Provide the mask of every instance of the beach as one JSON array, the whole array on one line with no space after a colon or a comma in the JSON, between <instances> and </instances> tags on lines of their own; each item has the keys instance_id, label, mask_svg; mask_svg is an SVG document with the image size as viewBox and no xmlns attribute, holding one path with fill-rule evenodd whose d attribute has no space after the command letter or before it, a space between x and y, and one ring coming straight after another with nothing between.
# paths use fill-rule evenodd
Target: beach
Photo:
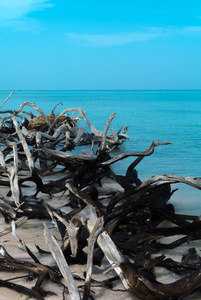
<instances>
[{"instance_id":1,"label":"beach","mask_svg":"<svg viewBox=\"0 0 201 300\"><path fill-rule=\"evenodd\" d=\"M46 224L61 245L62 240L59 232L55 228L51 220L46 219L42 220L38 219L29 219L16 230L18 236L39 260L43 265L54 266L57 264L51 254L40 254L36 246L45 251L50 251L44 236L44 224ZM94 299L101 300L106 298L111 299L116 299L137 300L138 298L128 293L124 288L120 280L118 280L114 285L114 291L110 289L92 285L92 294ZM5 235L0 237L0 246L4 246L6 250L13 258L31 262L32 260L20 243L16 239L11 232ZM5 280L13 278L18 278L11 281L13 282L31 289L35 285L37 278L29 278L28 272L22 271L8 272L0 270L0 279ZM46 294L45 298L46 300L63 299L63 288L49 280L46 280L43 284L43 289L50 292L50 295ZM93 268L93 273L92 278L101 282L101 281L112 277L116 275L115 271L112 270L104 275L104 272L111 266L105 258L101 267L95 266ZM66 211L65 205L68 203L68 199L63 195L59 194L52 198L39 194L39 199L42 195L44 201L47 201L47 203L57 209L63 208ZM4 300L13 299L19 300L32 299L25 295L24 295L7 288L1 287L1 294L0 299ZM86 272L87 264L79 265L70 265L70 267L72 274L79 276L84 280L84 272ZM120 187L111 182L105 182L105 188L108 192L112 189L120 189ZM4 228L6 224L2 217L0 219L0 229ZM83 285L83 281L76 280L78 287ZM65 298L66 300L70 299L68 293L65 293ZM80 293L83 294L83 288L80 288ZM32 188L30 188L28 193L31 193Z\"/></svg>"},{"instance_id":2,"label":"beach","mask_svg":"<svg viewBox=\"0 0 201 300\"><path fill-rule=\"evenodd\" d=\"M192 140L191 136L185 135L185 142L189 146L183 149L183 145L179 146L175 153L173 152L170 137L169 127L164 130L159 130L158 124L153 125L151 135L145 122L140 130L135 132L133 128L139 126L137 122L132 119L133 109L128 116L127 108L125 111L121 111L121 118L117 121L118 113L112 121L114 122L115 128L121 124L126 126L125 122L127 121L129 125L128 129L131 129L128 137L126 132L124 143L119 145L110 153L114 158L124 152L133 151L137 147L141 147L140 151L135 153L143 153L144 149L153 147L154 152L150 157L144 157L141 163L137 166L137 170L140 180L145 181L153 175L168 173L174 177L177 170L183 170L182 175L186 175L188 166L191 170L189 173L193 181L194 175L199 178L199 166L196 162L200 159L196 155L197 144L192 148ZM55 264L51 254L45 255L39 253L35 245L38 245L42 250L49 251L44 235L44 223L46 223L52 234L56 236L58 243L62 244L62 239L60 234L53 226L52 221L47 218L29 219L17 229L17 234L27 245L41 263L45 265L51 266ZM58 170L56 167L56 174L49 178L43 177L43 184L38 186L36 178L35 184L26 183L22 188L22 192L30 201L29 196L33 195L38 188L37 197L32 199L34 201L42 199L57 210L63 210L66 214L66 208L69 203L68 193L52 193L51 198L44 189L44 183L51 191L51 182L54 191L57 187L52 183L60 178L61 174L58 175ZM181 184L173 184L171 188L180 189L171 196L170 203L175 205L176 213L195 215L199 215L200 205L200 197L199 190L180 183ZM120 181L120 185L107 180L103 180L104 183L101 189L100 197L106 193L113 194L123 193L119 186L123 184L120 179L125 173L129 165L134 159L128 156L128 159L120 160L112 166L110 176L118 182L118 177ZM152 93L148 94L130 92L130 93L125 92L120 95L120 101L125 97L135 97L128 101L132 107L138 104L139 114L144 114L148 113L151 107L155 110L154 104L161 105L160 101L155 101L152 97L151 104L149 98ZM125 288L119 280L114 286L116 292L105 288L95 287L92 284L91 291L95 291L94 298L98 300L107 297L111 299L139 299L125 291L120 291ZM15 238L10 233L1 237L1 244L14 259L30 260L26 252ZM67 103L67 98L71 96L71 102L78 96L78 103L81 107L85 103L89 111L87 115L92 123L100 130L104 129L103 123L105 117L104 110L101 113L100 117L94 116L94 110L90 105L90 101L87 103L84 98L77 93L67 92L64 104ZM187 243L180 247L160 253L179 261L180 261L183 254L191 247L195 247L198 254L200 250L200 243L199 240L195 242ZM47 281L43 286L44 290L50 291L50 294L45 296L45 299L56 299L55 296L62 300L62 288L57 284ZM103 273L109 264L105 258L101 267L94 266L92 278L99 281L114 276L114 271L110 272L105 275ZM170 283L180 278L177 274L173 276L163 268L157 267L155 272L160 281L164 283ZM83 274L86 270L86 265L71 265L71 270L73 274L79 276L83 279ZM81 159L89 159L82 155L81 149L89 151L90 146L82 145L72 151L72 156ZM2 296L20 299L27 296L21 296L17 293L4 288L2 288ZM0 275L3 280L21 276L23 272L17 272L11 273L2 271ZM31 288L36 283L36 279L26 282L24 278L15 279L15 283L21 284ZM148 135L153 136L153 133L157 135L161 135L162 140L162 144L158 141L148 144ZM41 99L46 95L46 101L56 99L53 92L39 92ZM117 102L109 103L106 101L107 104L105 108L108 112L112 109L116 109L120 113ZM189 165L183 164L184 157L188 159L191 155L186 153L187 148L195 154L189 162ZM23 95L25 101L27 96L31 97L36 96L36 93L23 93L19 92L18 97ZM161 240L169 243L179 238L179 236L174 236L174 238L170 237L161 239ZM142 110L141 97L147 98L143 102L148 104L148 110ZM1 187L1 193L6 195L9 191L9 188ZM197 293L185 299L199 299L200 295ZM111 100L117 96L117 92L114 92L111 99L111 93L105 93ZM178 133L176 138L173 134L173 140L180 138L181 144L183 144L182 136ZM131 137L138 131L135 143ZM179 128L179 132L185 129L178 127L175 123L172 128ZM5 224L2 216L1 221L1 228L4 228ZM28 159L29 168L32 163L29 159L29 154L25 153ZM57 156L57 152L54 152L50 149L48 153ZM89 96L93 97L96 93L89 93L83 97ZM43 102L43 110L47 113L45 102ZM21 175L23 179L28 174L26 169L25 174ZM86 131L87 126L82 124L82 119L80 123ZM75 176L70 167L70 176ZM84 283L77 281L78 287ZM103 96L103 92L99 92L99 97ZM16 107L20 98L16 98ZM171 224L165 223L164 228ZM95 150L93 156L98 155ZM197 122L193 118L191 122ZM39 169L39 163L35 164ZM83 179L78 177L81 183ZM143 137L146 132L147 138ZM78 135L79 129L74 137ZM171 183L175 180L169 179ZM167 93L168 97L172 93ZM96 104L100 104L98 99ZM66 299L68 299L68 295L65 295ZM200 94L195 93L196 97ZM179 109L178 114L182 113ZM137 101L136 96L140 98ZM92 155L90 151L88 156ZM163 169L168 172L162 172ZM155 96L160 94L154 93ZM116 177L115 172L119 175ZM154 148L159 145L156 150ZM57 101L61 100L58 97ZM98 188L98 183L95 188ZM181 123L180 125L186 126Z\"/></svg>"},{"instance_id":3,"label":"beach","mask_svg":"<svg viewBox=\"0 0 201 300\"><path fill-rule=\"evenodd\" d=\"M44 237L44 223L46 223L59 242L61 242L61 236L55 228L50 220L46 220L30 219L20 226L16 231L19 238L23 240L29 248L36 256L42 264L52 266L56 264L51 254L40 254L35 245L46 251L50 251ZM101 300L105 299L118 300L124 299L129 300L141 300L137 297L132 295L125 290L120 280L118 280L114 285L113 290L102 287L96 287L92 285L91 289L93 298L96 300ZM20 243L13 237L12 232L4 236L0 237L0 245L3 245L9 254L15 258L31 262L32 260ZM10 272L0 271L0 279L4 280L19 277L18 279L12 280L12 282L25 286L31 289L36 283L36 279L32 278L28 281L28 272ZM200 241L198 241L189 243L172 250L166 251L167 257L171 257L175 260L180 261L183 254L191 247L195 247L199 254L200 250ZM43 289L54 294L45 296L45 300L63 299L63 288L49 280L46 280L43 284ZM109 265L108 261L105 258L101 267L95 266L93 268L92 278L101 281L115 276L115 271L112 270L106 274L103 272L108 269ZM1 287L1 294L0 299L4 300L13 299L19 300L32 299L27 296L6 288ZM157 268L156 274L159 281L165 283L170 283L179 279L180 277L169 272L163 268ZM66 200L59 197L55 197L52 199L47 199L50 197L46 197L45 201L56 208L61 208L66 204ZM77 275L83 278L83 275L86 270L86 264L82 265L76 265L69 265L73 275ZM185 298L187 300L199 300L201 296L201 292L197 292ZM161 239L162 242L171 242L180 237L178 236ZM5 223L1 217L0 229L4 227ZM115 188L116 186L106 183L106 190L109 187ZM78 287L83 285L83 282L76 280ZM67 293L64 299L70 299ZM84 288L79 288L81 295ZM25 279L20 277L26 275ZM116 188L119 189L118 184Z\"/></svg>"}]
</instances>

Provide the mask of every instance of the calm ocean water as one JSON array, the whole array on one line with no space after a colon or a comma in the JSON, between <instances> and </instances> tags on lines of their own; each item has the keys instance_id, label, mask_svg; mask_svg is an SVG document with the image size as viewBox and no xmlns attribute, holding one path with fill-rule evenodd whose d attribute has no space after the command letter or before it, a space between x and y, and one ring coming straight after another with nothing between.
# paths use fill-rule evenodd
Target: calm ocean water
<instances>
[{"instance_id":1,"label":"calm ocean water","mask_svg":"<svg viewBox=\"0 0 201 300\"><path fill-rule=\"evenodd\" d=\"M108 118L112 112L116 112L116 118L111 122L117 132L123 126L128 126L128 133L130 141L121 146L120 150L113 152L112 155L116 155L122 151L142 151L148 147L152 142L158 139L162 142L172 142L172 145L157 147L153 155L145 158L137 167L139 176L143 181L154 175L161 174L175 174L196 177L201 177L201 91L16 91L1 110L10 109L18 109L21 103L25 101L34 102L47 113L50 113L56 103L62 102L64 106L58 105L56 112L60 113L63 109L68 108L79 107L86 111L87 117L96 128L103 131ZM201 191L179 184L179 191L173 195L172 201L179 212L201 215ZM125 174L126 169L134 158L129 158L118 163L114 168L118 174ZM0 91L0 105L5 99L11 91ZM30 111L30 107L25 107L25 110Z\"/></svg>"}]
</instances>

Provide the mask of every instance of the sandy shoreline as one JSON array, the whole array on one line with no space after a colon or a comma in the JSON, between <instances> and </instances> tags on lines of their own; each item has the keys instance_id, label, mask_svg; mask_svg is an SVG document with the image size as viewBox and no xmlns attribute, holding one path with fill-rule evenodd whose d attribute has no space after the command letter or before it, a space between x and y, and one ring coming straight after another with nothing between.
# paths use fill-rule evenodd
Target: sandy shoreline
<instances>
[{"instance_id":1,"label":"sandy shoreline","mask_svg":"<svg viewBox=\"0 0 201 300\"><path fill-rule=\"evenodd\" d=\"M45 222L54 234L59 240L59 235L51 224L51 221L47 220L29 219L17 229L17 234L26 244L42 263L48 265L55 265L54 259L52 258L51 254L48 255L40 254L35 246L37 245L44 250L48 251L49 250L44 238L43 231L43 223ZM94 299L101 300L108 298L109 299L117 299L115 300L125 299L129 300L138 298L131 295L125 290L119 279L114 288L120 291L113 291L105 288L93 287L92 290L95 294L92 293ZM0 238L0 243L7 251L10 255L17 259L19 259L31 261L31 259L18 241L10 233ZM49 280L46 280L43 286L44 290L53 292L56 295L49 295L45 297L46 300L63 299L62 292L62 288ZM28 296L20 294L10 289L1 287L0 290L0 299L5 300L10 299L14 300L23 299L23 300L28 299ZM94 266L93 269L93 278L97 280L101 280L109 278L116 274L112 271L105 275L102 274L103 270L109 265L106 260L101 268ZM12 272L0 271L0 279L5 280L29 274L27 272ZM83 272L86 271L86 265L71 265L70 267L73 274L80 275L83 279ZM29 281L24 278L17 279L12 282L31 288L35 285L36 279ZM4 227L5 223L2 217L0 219L0 228ZM78 286L82 285L82 282L78 281ZM65 299L69 298L66 293ZM51 205L53 205L53 201L51 201Z\"/></svg>"},{"instance_id":2,"label":"sandy shoreline","mask_svg":"<svg viewBox=\"0 0 201 300\"><path fill-rule=\"evenodd\" d=\"M60 235L51 223L51 220L47 220L29 219L17 229L17 234L26 244L39 260L43 264L50 265L55 265L55 261L50 254L40 254L35 245L37 245L44 250L48 251L49 250L44 238L43 229L44 222L47 223L53 234L60 240ZM91 287L92 294L95 300L111 299L116 300L126 299L127 300L138 300L139 298L131 295L126 291L124 291L124 288L120 280L113 286L116 291L100 287ZM0 243L7 251L10 255L17 259L32 261L31 259L18 241L10 233L0 238ZM49 280L46 280L42 286L45 291L49 291L55 293L54 295L49 295L45 296L45 300L63 299L62 288ZM191 242L190 245L186 244L173 250L168 253L169 256L179 261L185 250L195 246L199 253L201 249L201 244L200 240L195 242ZM96 266L93 267L93 279L100 280L100 281L116 275L113 270L106 274L103 274L103 271L108 268L108 262L104 259L103 265L100 268ZM22 295L12 290L1 287L0 290L1 294L0 299L3 300L11 299L16 300L22 300L29 299L27 295ZM177 276L170 276L167 270L161 268L156 271L159 280L165 283L172 282L180 278ZM12 272L0 271L0 279L5 280L29 274L26 272ZM55 207L61 207L66 204L66 197L59 199L53 196L53 200L46 196L46 201L51 205ZM86 265L71 265L70 268L73 274L77 275L83 278L83 274L86 269ZM13 281L15 283L31 288L35 285L36 279L29 281L24 278L20 278ZM201 299L201 293L198 292L184 299L197 300ZM109 183L105 183L105 188L109 189L119 188L119 186ZM4 228L5 224L3 217L0 217L0 228ZM76 281L79 287L84 282L77 281ZM65 293L65 299L69 299L68 295ZM167 239L172 240L172 238L166 238L162 240ZM81 294L82 294L83 289L80 288Z\"/></svg>"}]
</instances>

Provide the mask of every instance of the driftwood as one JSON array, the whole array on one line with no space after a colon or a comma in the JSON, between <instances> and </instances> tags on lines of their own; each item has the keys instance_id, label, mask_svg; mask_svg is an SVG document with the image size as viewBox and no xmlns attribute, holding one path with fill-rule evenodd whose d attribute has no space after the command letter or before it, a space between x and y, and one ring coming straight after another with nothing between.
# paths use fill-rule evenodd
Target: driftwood
<instances>
[{"instance_id":1,"label":"driftwood","mask_svg":"<svg viewBox=\"0 0 201 300\"><path fill-rule=\"evenodd\" d=\"M22 271L37 277L37 281L32 290L9 281L0 280L0 285L38 299L44 299L43 283L45 278L63 287L64 293L68 292L71 299L88 299L92 296L94 280L93 275L93 265L101 265L104 255L122 283L122 288L142 299L182 299L201 288L201 259L198 252L187 244L201 239L201 222L200 217L176 214L173 205L168 202L176 190L171 190L171 184L181 182L199 190L201 189L201 179L168 174L156 175L142 182L138 177L136 168L143 158L153 154L156 147L171 144L168 142L162 143L157 140L143 151L125 152L113 157L112 150L128 140L127 127L122 127L116 132L111 126L111 134L107 134L115 114L111 114L103 132L94 127L80 108L66 108L60 114L55 115L57 103L48 116L35 104L24 101L17 110L1 111L0 134L0 183L6 193L0 193L0 211L6 223L0 230L0 237L12 232L15 238L30 257L30 261L17 259L8 254L3 244L0 248L0 271ZM40 254L53 255L57 265L44 266L17 233L16 228L27 222L29 218L44 219L54 226L61 239L57 241L48 225L44 225L44 234L50 251L37 247ZM156 277L156 271L160 266L182 277L172 283L165 284ZM136 157L125 171L125 175L117 175L110 166L128 157ZM71 275L71 264L86 264L86 274L81 276L85 286L78 286L75 274ZM186 251L179 262L168 257L168 251L179 247L186 244ZM54 207L47 202L53 197L65 200L65 205L59 208ZM117 188L108 192L105 188L105 181L114 182ZM91 132L79 126L80 118L85 121ZM111 287L112 277L108 282L104 281L95 284ZM32 112L22 111L25 106L32 107ZM161 238L174 237L170 242L164 242ZM12 92L1 106L11 97ZM164 221L170 225L162 226Z\"/></svg>"},{"instance_id":2,"label":"driftwood","mask_svg":"<svg viewBox=\"0 0 201 300\"><path fill-rule=\"evenodd\" d=\"M49 246L51 252L58 265L62 275L63 275L64 278L68 287L70 298L70 299L74 299L77 300L81 299L79 293L77 286L74 280L69 267L59 246L55 239L48 230L47 226L45 226L45 234L46 240Z\"/></svg>"}]
</instances>

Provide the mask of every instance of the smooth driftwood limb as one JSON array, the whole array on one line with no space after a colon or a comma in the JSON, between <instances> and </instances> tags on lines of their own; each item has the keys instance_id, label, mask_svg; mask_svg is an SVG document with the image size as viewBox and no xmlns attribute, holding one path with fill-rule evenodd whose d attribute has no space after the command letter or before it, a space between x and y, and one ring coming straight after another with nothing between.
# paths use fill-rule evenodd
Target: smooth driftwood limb
<instances>
[{"instance_id":1,"label":"smooth driftwood limb","mask_svg":"<svg viewBox=\"0 0 201 300\"><path fill-rule=\"evenodd\" d=\"M102 140L101 142L100 149L103 150L105 148L106 142L107 133L111 122L115 117L117 115L114 113L112 113L107 122L102 136Z\"/></svg>"},{"instance_id":2,"label":"smooth driftwood limb","mask_svg":"<svg viewBox=\"0 0 201 300\"><path fill-rule=\"evenodd\" d=\"M90 295L90 290L92 273L93 261L93 256L94 246L98 236L102 230L104 221L103 222L103 217L99 218L98 218L93 229L90 234L89 238L88 239L87 265L86 276L85 283L85 287L84 291L83 300L88 300L88 299Z\"/></svg>"},{"instance_id":3,"label":"smooth driftwood limb","mask_svg":"<svg viewBox=\"0 0 201 300\"><path fill-rule=\"evenodd\" d=\"M23 107L26 106L26 105L31 107L40 113L40 114L45 120L48 125L48 127L51 127L51 123L46 114L37 106L36 105L26 101L27 102L22 103L17 111L15 111L15 114L17 114L22 111Z\"/></svg>"},{"instance_id":4,"label":"smooth driftwood limb","mask_svg":"<svg viewBox=\"0 0 201 300\"><path fill-rule=\"evenodd\" d=\"M72 112L77 111L81 117L87 124L93 133L98 136L102 136L102 132L95 128L90 122L87 118L84 111L82 109L78 108L68 108L70 109L66 109L61 112L56 118L52 124L49 129L49 131L53 128L59 119L61 117L65 114L69 112Z\"/></svg>"},{"instance_id":5,"label":"smooth driftwood limb","mask_svg":"<svg viewBox=\"0 0 201 300\"><path fill-rule=\"evenodd\" d=\"M72 256L72 257L76 257L78 248L78 233L80 228L74 225L72 221L70 220L67 221L61 217L56 213L53 213L53 215L57 217L65 226L68 234L68 237L70 245Z\"/></svg>"},{"instance_id":6,"label":"smooth driftwood limb","mask_svg":"<svg viewBox=\"0 0 201 300\"><path fill-rule=\"evenodd\" d=\"M41 149L43 152L48 153L56 157L64 159L73 159L84 160L88 160L92 161L96 159L97 157L96 155L91 153L93 155L89 156L80 154L68 153L60 151L47 148L43 146L42 145ZM84 151L83 149L82 153Z\"/></svg>"},{"instance_id":7,"label":"smooth driftwood limb","mask_svg":"<svg viewBox=\"0 0 201 300\"><path fill-rule=\"evenodd\" d=\"M20 239L22 238L19 238L16 232L16 223L13 219L12 224L12 234L15 239L21 244L24 249L28 254L34 261L35 262L39 264L40 264L40 262L34 254L32 253L23 240Z\"/></svg>"},{"instance_id":8,"label":"smooth driftwood limb","mask_svg":"<svg viewBox=\"0 0 201 300\"><path fill-rule=\"evenodd\" d=\"M112 144L114 144L118 142L118 134L114 132L114 128L112 125L111 129L113 140L110 139L109 143L110 142Z\"/></svg>"},{"instance_id":9,"label":"smooth driftwood limb","mask_svg":"<svg viewBox=\"0 0 201 300\"><path fill-rule=\"evenodd\" d=\"M70 246L70 241L69 236L67 230L68 224L69 226L68 221L70 221L69 219L67 222L67 220L63 218L55 212L53 212L52 216L54 226L55 224L55 220L54 216L55 217L66 227L66 232L63 239L63 245L61 247L62 251L67 248L68 248L69 244ZM71 249L71 254L73 250L72 249L74 246L76 250L76 254L77 252L77 246L78 242L77 239L77 235L76 237L75 244ZM58 229L59 232L59 229L57 225L57 223L55 227ZM78 232L77 230L76 235Z\"/></svg>"},{"instance_id":10,"label":"smooth driftwood limb","mask_svg":"<svg viewBox=\"0 0 201 300\"><path fill-rule=\"evenodd\" d=\"M136 188L136 191L140 190L150 185L159 181L162 181L162 183L183 183L193 187L201 190L201 178L185 177L186 176L172 175L165 174L163 175L158 175L154 176L147 180L143 182L140 186Z\"/></svg>"},{"instance_id":11,"label":"smooth driftwood limb","mask_svg":"<svg viewBox=\"0 0 201 300\"><path fill-rule=\"evenodd\" d=\"M25 153L28 161L28 165L31 173L33 172L34 167L34 163L28 146L26 140L23 135L19 128L18 123L13 115L12 118L16 131L21 142Z\"/></svg>"},{"instance_id":12,"label":"smooth driftwood limb","mask_svg":"<svg viewBox=\"0 0 201 300\"><path fill-rule=\"evenodd\" d=\"M84 134L84 129L82 128L75 128L76 130L76 136L73 140L74 145L75 144L78 144L81 140Z\"/></svg>"},{"instance_id":13,"label":"smooth driftwood limb","mask_svg":"<svg viewBox=\"0 0 201 300\"><path fill-rule=\"evenodd\" d=\"M6 216L7 214L13 218L17 217L16 216L16 212L9 204L2 200L0 200L0 212L1 210L5 212L4 213Z\"/></svg>"},{"instance_id":14,"label":"smooth driftwood limb","mask_svg":"<svg viewBox=\"0 0 201 300\"><path fill-rule=\"evenodd\" d=\"M12 224L8 225L3 228L0 228L0 237L5 235L11 232L12 232ZM28 218L23 216L24 217L19 218L15 223L16 227L18 227L27 221Z\"/></svg>"},{"instance_id":15,"label":"smooth driftwood limb","mask_svg":"<svg viewBox=\"0 0 201 300\"><path fill-rule=\"evenodd\" d=\"M15 91L12 91L10 94L4 101L0 107L0 110L2 108L4 104L5 104Z\"/></svg>"},{"instance_id":16,"label":"smooth driftwood limb","mask_svg":"<svg viewBox=\"0 0 201 300\"><path fill-rule=\"evenodd\" d=\"M119 155L113 158L108 160L101 163L103 165L110 165L118 161L126 158L132 156L149 156L153 153L156 146L164 145L168 145L172 143L169 142L163 143L158 142L160 141L158 139L156 142L152 142L152 143L148 148L141 152L126 152Z\"/></svg>"},{"instance_id":17,"label":"smooth driftwood limb","mask_svg":"<svg viewBox=\"0 0 201 300\"><path fill-rule=\"evenodd\" d=\"M106 257L109 262L120 278L124 287L128 290L129 286L126 278L120 266L121 264L128 263L128 261L119 251L112 240L111 239L107 232L103 229L99 235L97 239L97 242L99 246L102 250ZM92 206L88 206L84 209L88 210L88 216L87 227L90 233L92 232L98 219L94 208Z\"/></svg>"},{"instance_id":18,"label":"smooth driftwood limb","mask_svg":"<svg viewBox=\"0 0 201 300\"><path fill-rule=\"evenodd\" d=\"M81 299L77 286L73 277L71 271L63 254L56 240L52 235L49 230L46 224L44 224L44 233L46 241L53 256L59 268L61 273L63 276L68 287L70 298L72 300L81 300Z\"/></svg>"},{"instance_id":19,"label":"smooth driftwood limb","mask_svg":"<svg viewBox=\"0 0 201 300\"><path fill-rule=\"evenodd\" d=\"M51 113L51 115L54 115L54 112L58 105L62 105L63 107L63 103L61 102L59 103L57 103L54 107Z\"/></svg>"},{"instance_id":20,"label":"smooth driftwood limb","mask_svg":"<svg viewBox=\"0 0 201 300\"><path fill-rule=\"evenodd\" d=\"M68 124L64 124L58 127L56 131L55 131L53 135L48 134L40 131L36 132L36 142L38 147L41 143L42 145L42 138L47 139L45 140L55 141L59 138L61 134L65 134L65 133L70 130L69 129L67 125Z\"/></svg>"},{"instance_id":21,"label":"smooth driftwood limb","mask_svg":"<svg viewBox=\"0 0 201 300\"><path fill-rule=\"evenodd\" d=\"M5 170L6 166L4 156L4 155L1 149L0 150L0 164Z\"/></svg>"},{"instance_id":22,"label":"smooth driftwood limb","mask_svg":"<svg viewBox=\"0 0 201 300\"><path fill-rule=\"evenodd\" d=\"M18 179L18 159L17 144L15 143L10 143L11 147L13 148L14 160L13 166L8 168L7 169L10 179L10 183L12 194L14 200L17 208L18 207L20 206L20 193Z\"/></svg>"}]
</instances>

